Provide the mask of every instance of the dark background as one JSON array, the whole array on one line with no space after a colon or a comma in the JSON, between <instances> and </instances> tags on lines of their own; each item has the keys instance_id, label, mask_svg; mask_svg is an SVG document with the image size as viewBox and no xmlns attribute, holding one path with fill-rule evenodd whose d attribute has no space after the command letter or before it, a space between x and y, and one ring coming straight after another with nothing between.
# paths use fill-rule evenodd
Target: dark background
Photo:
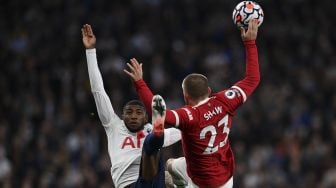
<instances>
[{"instance_id":1,"label":"dark background","mask_svg":"<svg viewBox=\"0 0 336 188\"><path fill-rule=\"evenodd\" d=\"M244 76L245 67L244 50L238 29L232 23L231 16L233 8L240 1L234 0L126 0L119 1L67 0L51 0L29 1L11 0L1 2L0 13L0 187L112 187L106 137L97 115L93 98L90 91L84 48L82 44L80 29L85 22L91 24L97 37L97 54L106 89L118 114L126 102L137 97L129 79L122 71L130 57L135 57L144 64L145 78L153 90L165 98L170 108L180 107L183 103L181 82L185 75L194 72L206 74L214 91L218 91L233 84ZM305 188L312 187L331 188L336 186L336 97L335 93L336 71L336 45L335 2L331 0L285 0L279 1L263 0L258 2L263 7L265 18L258 35L259 57L262 77L261 83L256 91L238 111L233 121L230 137L236 156L236 166L234 187L243 188ZM181 155L180 144L165 150L165 158Z\"/></svg>"}]
</instances>

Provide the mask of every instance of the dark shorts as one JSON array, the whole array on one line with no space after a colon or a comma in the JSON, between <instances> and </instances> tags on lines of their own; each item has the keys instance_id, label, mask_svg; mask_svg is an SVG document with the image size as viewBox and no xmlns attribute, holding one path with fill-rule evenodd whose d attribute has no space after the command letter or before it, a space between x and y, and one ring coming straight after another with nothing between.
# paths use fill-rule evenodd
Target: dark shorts
<instances>
[{"instance_id":1,"label":"dark shorts","mask_svg":"<svg viewBox=\"0 0 336 188\"><path fill-rule=\"evenodd\" d=\"M165 171L164 164L162 158L160 158L159 167L159 169L158 174L154 177L152 181L147 181L142 178L141 174L140 172L139 177L138 179L132 187L133 188L165 188Z\"/></svg>"}]
</instances>

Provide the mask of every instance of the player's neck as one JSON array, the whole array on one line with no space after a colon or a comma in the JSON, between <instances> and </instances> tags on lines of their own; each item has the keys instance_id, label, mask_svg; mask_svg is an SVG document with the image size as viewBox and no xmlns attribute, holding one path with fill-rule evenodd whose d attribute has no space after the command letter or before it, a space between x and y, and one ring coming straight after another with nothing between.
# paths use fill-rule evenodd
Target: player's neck
<instances>
[{"instance_id":1,"label":"player's neck","mask_svg":"<svg viewBox=\"0 0 336 188\"><path fill-rule=\"evenodd\" d=\"M188 102L189 105L194 106L198 105L199 104L208 98L209 97L205 97L197 100L193 100L189 99Z\"/></svg>"},{"instance_id":2,"label":"player's neck","mask_svg":"<svg viewBox=\"0 0 336 188\"><path fill-rule=\"evenodd\" d=\"M188 105L193 106L197 105L197 102L193 101L194 100L189 100L188 103Z\"/></svg>"}]
</instances>

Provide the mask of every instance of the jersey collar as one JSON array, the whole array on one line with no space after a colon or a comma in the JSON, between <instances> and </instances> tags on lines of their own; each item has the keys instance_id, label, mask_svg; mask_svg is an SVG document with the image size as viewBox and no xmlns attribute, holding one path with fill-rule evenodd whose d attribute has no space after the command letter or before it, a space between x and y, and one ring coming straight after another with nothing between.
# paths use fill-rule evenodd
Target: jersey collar
<instances>
[{"instance_id":1,"label":"jersey collar","mask_svg":"<svg viewBox=\"0 0 336 188\"><path fill-rule=\"evenodd\" d=\"M210 98L208 97L206 98L198 103L198 104L192 107L197 107L201 105L206 103L206 101L207 103Z\"/></svg>"}]
</instances>

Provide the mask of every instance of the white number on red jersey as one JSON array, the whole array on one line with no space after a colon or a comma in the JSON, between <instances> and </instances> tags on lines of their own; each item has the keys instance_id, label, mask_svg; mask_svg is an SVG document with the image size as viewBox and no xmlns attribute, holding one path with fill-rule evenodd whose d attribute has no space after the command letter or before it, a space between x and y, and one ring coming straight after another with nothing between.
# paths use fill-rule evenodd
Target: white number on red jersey
<instances>
[{"instance_id":1,"label":"white number on red jersey","mask_svg":"<svg viewBox=\"0 0 336 188\"><path fill-rule=\"evenodd\" d=\"M214 146L214 141L215 143L217 133L216 128L214 125L209 125L203 128L200 134L200 139L205 139L205 135L209 132L211 133L211 136L209 140L207 148L206 147L203 153L204 154L211 154L218 151L218 149L222 147L226 144L230 130L228 127L228 114L222 118L218 123L217 126L219 127L223 126L223 130L222 132L223 134L226 133L226 137L219 143L219 147L218 145Z\"/></svg>"}]
</instances>

